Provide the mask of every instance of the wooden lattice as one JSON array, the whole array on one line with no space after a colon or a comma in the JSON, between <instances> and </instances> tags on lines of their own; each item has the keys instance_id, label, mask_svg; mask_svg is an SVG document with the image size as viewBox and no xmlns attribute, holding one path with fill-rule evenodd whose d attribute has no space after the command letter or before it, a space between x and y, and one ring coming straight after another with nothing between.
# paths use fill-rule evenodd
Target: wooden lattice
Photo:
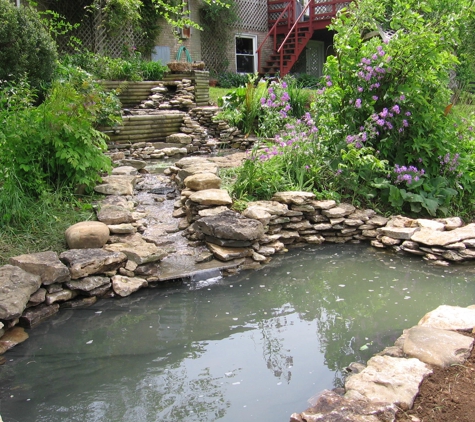
<instances>
[{"instance_id":1,"label":"wooden lattice","mask_svg":"<svg viewBox=\"0 0 475 422\"><path fill-rule=\"evenodd\" d=\"M220 73L228 70L229 60L226 54L226 50L229 48L233 49L231 42L234 38L232 33L227 34L224 39L221 39L211 32L205 31L201 36L201 55L202 59L206 64L206 68L213 73Z\"/></svg>"},{"instance_id":2,"label":"wooden lattice","mask_svg":"<svg viewBox=\"0 0 475 422\"><path fill-rule=\"evenodd\" d=\"M258 31L267 32L268 26L267 0L236 0L236 10L239 20L236 24L235 27L245 31Z\"/></svg>"},{"instance_id":3,"label":"wooden lattice","mask_svg":"<svg viewBox=\"0 0 475 422\"><path fill-rule=\"evenodd\" d=\"M108 32L104 25L100 11L88 9L93 0L86 0L66 1L42 0L41 5L46 9L53 10L61 15L69 22L73 24L80 24L77 28L57 40L59 50L65 52L73 52L73 48L70 44L70 38L74 37L80 40L81 43L79 47L82 51L86 50L101 54L105 54L111 57L118 57L123 56L125 50L131 47L141 45L142 37L129 27L125 27L117 33L112 34Z\"/></svg>"}]
</instances>

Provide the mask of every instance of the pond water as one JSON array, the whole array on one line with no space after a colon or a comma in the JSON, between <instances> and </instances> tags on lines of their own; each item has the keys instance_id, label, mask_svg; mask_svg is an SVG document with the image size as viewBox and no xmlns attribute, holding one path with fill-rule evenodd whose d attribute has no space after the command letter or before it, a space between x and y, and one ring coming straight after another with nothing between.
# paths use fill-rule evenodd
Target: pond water
<instances>
[{"instance_id":1,"label":"pond water","mask_svg":"<svg viewBox=\"0 0 475 422\"><path fill-rule=\"evenodd\" d=\"M0 414L5 422L50 422L79 421L84 422L177 421L288 421L291 413L303 411L309 405L307 400L323 390L342 385L346 366L353 361L366 361L375 353L392 344L404 329L416 324L424 314L442 304L465 306L475 303L475 266L431 267L420 259L395 255L363 245L325 245L311 248L296 249L277 257L265 268L227 278L168 284L164 287L144 290L122 300L106 299L86 309L65 310L29 332L30 339L6 353L7 363L0 367Z\"/></svg>"}]
</instances>

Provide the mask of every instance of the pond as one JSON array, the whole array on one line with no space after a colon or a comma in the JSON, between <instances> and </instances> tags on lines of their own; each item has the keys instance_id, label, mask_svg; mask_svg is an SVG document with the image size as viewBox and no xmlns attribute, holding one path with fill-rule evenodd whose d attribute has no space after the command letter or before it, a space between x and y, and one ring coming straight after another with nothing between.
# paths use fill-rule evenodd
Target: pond
<instances>
[{"instance_id":1,"label":"pond","mask_svg":"<svg viewBox=\"0 0 475 422\"><path fill-rule=\"evenodd\" d=\"M475 303L475 266L432 267L419 258L396 255L364 245L327 245L293 250L286 254L275 257L271 264L258 271L247 271L233 277L170 283L158 288L144 290L124 299L105 299L88 308L62 311L30 332L30 339L6 353L7 364L0 366L0 414L5 422L128 421L288 421L291 413L303 411L310 404L306 401L323 390L342 385L346 367L353 361L365 362L375 353L392 344L404 329L416 324L424 314L442 304L465 306Z\"/></svg>"}]
</instances>

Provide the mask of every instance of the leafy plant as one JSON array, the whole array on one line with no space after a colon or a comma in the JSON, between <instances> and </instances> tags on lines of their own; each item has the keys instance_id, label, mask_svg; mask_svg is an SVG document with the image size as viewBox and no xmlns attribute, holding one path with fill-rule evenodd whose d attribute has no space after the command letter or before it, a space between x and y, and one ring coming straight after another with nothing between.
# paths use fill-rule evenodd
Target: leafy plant
<instances>
[{"instance_id":1,"label":"leafy plant","mask_svg":"<svg viewBox=\"0 0 475 422\"><path fill-rule=\"evenodd\" d=\"M91 74L96 79L137 81L146 80L161 80L165 72L169 69L160 63L143 60L141 54L132 47L131 50L124 54L128 58L113 58L97 55L89 52L70 55L65 55L60 62L68 67L76 66Z\"/></svg>"},{"instance_id":2,"label":"leafy plant","mask_svg":"<svg viewBox=\"0 0 475 422\"><path fill-rule=\"evenodd\" d=\"M286 190L301 190L326 189L326 181L331 172L330 165L325 159L325 147L320 141L317 128L308 112L302 119L294 124L287 124L283 132L275 138L275 141L256 145L253 149L248 160L244 164L238 173L233 189L233 195L237 198L248 198L269 199L275 191Z\"/></svg>"},{"instance_id":3,"label":"leafy plant","mask_svg":"<svg viewBox=\"0 0 475 422\"><path fill-rule=\"evenodd\" d=\"M39 107L32 107L22 98L34 99L34 92L30 91L26 83L19 87L4 83L0 90L0 123L0 155L2 190L0 194L7 196L14 188L36 199L46 192L66 187L75 188L82 186L90 190L101 180L99 175L110 170L111 166L110 159L103 153L106 149L106 135L96 129L96 125L103 123L111 124L119 121L121 115L114 114L112 105L116 97L104 93L91 80L70 78L54 82L44 102Z\"/></svg>"},{"instance_id":4,"label":"leafy plant","mask_svg":"<svg viewBox=\"0 0 475 422\"><path fill-rule=\"evenodd\" d=\"M26 77L31 86L38 90L42 85L51 81L56 64L57 55L56 46L52 38L45 28L37 12L27 5L17 9L9 0L0 0L0 80L16 82Z\"/></svg>"},{"instance_id":5,"label":"leafy plant","mask_svg":"<svg viewBox=\"0 0 475 422\"><path fill-rule=\"evenodd\" d=\"M222 88L235 88L245 86L248 80L247 74L242 74L231 72L222 72L217 75L218 85Z\"/></svg>"},{"instance_id":6,"label":"leafy plant","mask_svg":"<svg viewBox=\"0 0 475 422\"><path fill-rule=\"evenodd\" d=\"M223 112L217 117L221 118L223 117L233 122L233 124L243 131L247 135L255 131L257 120L261 106L261 98L263 98L267 89L265 81L258 81L258 75L248 75L248 81L245 87L238 88L232 91L221 99L219 105L223 107Z\"/></svg>"}]
</instances>

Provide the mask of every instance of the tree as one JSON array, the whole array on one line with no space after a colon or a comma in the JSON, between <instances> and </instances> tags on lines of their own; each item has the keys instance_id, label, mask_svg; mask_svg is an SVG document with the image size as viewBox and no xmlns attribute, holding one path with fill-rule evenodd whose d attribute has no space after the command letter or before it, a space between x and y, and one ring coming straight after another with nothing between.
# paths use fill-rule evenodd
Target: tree
<instances>
[{"instance_id":1,"label":"tree","mask_svg":"<svg viewBox=\"0 0 475 422\"><path fill-rule=\"evenodd\" d=\"M40 88L41 84L50 81L53 75L57 55L56 46L51 36L43 25L37 12L29 7L16 8L9 0L0 0L0 80L17 81L26 78L33 88Z\"/></svg>"}]
</instances>

